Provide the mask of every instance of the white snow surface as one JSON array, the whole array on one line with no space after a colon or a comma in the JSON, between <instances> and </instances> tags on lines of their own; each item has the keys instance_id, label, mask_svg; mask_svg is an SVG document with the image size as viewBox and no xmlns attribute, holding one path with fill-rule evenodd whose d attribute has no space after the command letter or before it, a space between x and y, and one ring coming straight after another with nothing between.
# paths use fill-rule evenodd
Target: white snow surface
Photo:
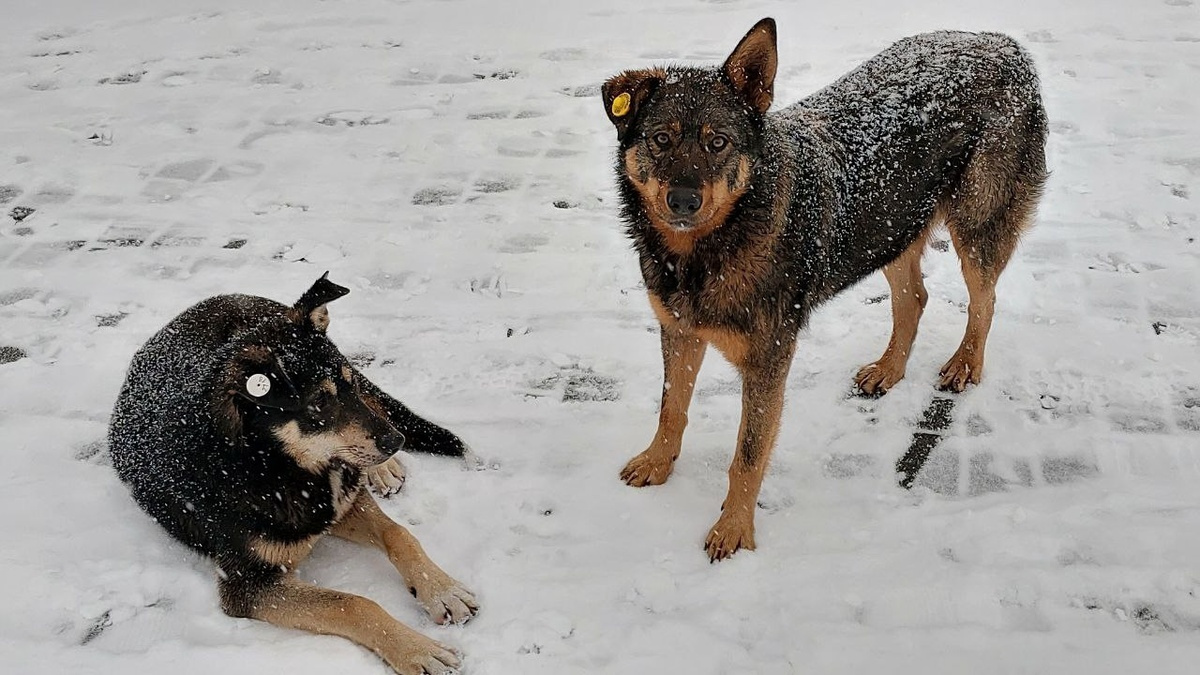
<instances>
[{"instance_id":1,"label":"white snow surface","mask_svg":"<svg viewBox=\"0 0 1200 675\"><path fill-rule=\"evenodd\" d=\"M1200 10L1192 0L891 2L637 1L129 0L6 0L0 21L0 343L26 355L0 366L0 673L385 673L383 662L354 644L222 615L212 565L173 541L136 507L104 458L105 426L132 352L175 314L211 294L245 291L291 303L324 270L353 293L332 305L331 337L382 387L464 437L485 461L480 471L446 458L408 455L409 484L383 508L415 532L436 562L478 592L483 612L466 627L436 627L423 616L382 554L328 539L299 570L303 579L369 596L409 625L464 651L468 673L1197 673L1200 657L1200 341ZM610 128L597 89L616 70L668 62L719 63L754 21L770 14L780 22L778 105L800 99L904 35L940 28L1005 31L1024 42L1039 64L1050 119L1050 183L1036 224L1001 281L984 382L957 398L953 422L911 492L897 488L893 469L931 397L937 369L961 339L966 295L953 253L931 249L925 260L930 301L905 381L876 402L847 397L851 375L883 350L891 325L885 283L877 274L818 311L802 337L789 382L783 428L756 515L758 548L712 566L700 546L721 505L740 412L736 373L714 353L701 374L682 456L668 485L635 490L618 481L618 470L652 438L662 377L656 326L616 210ZM19 223L8 215L17 206L36 209Z\"/></svg>"}]
</instances>

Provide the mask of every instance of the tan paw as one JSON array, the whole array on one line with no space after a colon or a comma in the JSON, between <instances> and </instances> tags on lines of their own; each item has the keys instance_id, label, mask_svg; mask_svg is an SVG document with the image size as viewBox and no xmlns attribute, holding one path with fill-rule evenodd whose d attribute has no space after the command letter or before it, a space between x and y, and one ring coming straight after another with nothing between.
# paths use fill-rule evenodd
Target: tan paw
<instances>
[{"instance_id":1,"label":"tan paw","mask_svg":"<svg viewBox=\"0 0 1200 675\"><path fill-rule=\"evenodd\" d=\"M436 567L417 573L420 578L410 581L410 590L433 621L439 624L462 624L467 622L478 612L479 604L471 591Z\"/></svg>"},{"instance_id":2,"label":"tan paw","mask_svg":"<svg viewBox=\"0 0 1200 675\"><path fill-rule=\"evenodd\" d=\"M940 372L941 377L938 386L940 390L946 391L963 392L968 384L977 384L981 381L982 369L982 359L967 355L960 351L955 354L942 368Z\"/></svg>"},{"instance_id":3,"label":"tan paw","mask_svg":"<svg viewBox=\"0 0 1200 675\"><path fill-rule=\"evenodd\" d=\"M398 455L394 455L380 464L366 469L366 478L368 486L381 497L388 497L401 491L406 479L406 470Z\"/></svg>"},{"instance_id":4,"label":"tan paw","mask_svg":"<svg viewBox=\"0 0 1200 675\"><path fill-rule=\"evenodd\" d=\"M905 364L896 364L895 360L881 358L877 361L862 367L858 372L855 378L855 383L859 390L868 395L881 395L885 393L905 376Z\"/></svg>"},{"instance_id":5,"label":"tan paw","mask_svg":"<svg viewBox=\"0 0 1200 675\"><path fill-rule=\"evenodd\" d=\"M392 642L379 650L380 655L397 674L404 675L449 675L457 672L461 666L461 661L457 653L452 648L405 627L407 629L394 637Z\"/></svg>"},{"instance_id":6,"label":"tan paw","mask_svg":"<svg viewBox=\"0 0 1200 675\"><path fill-rule=\"evenodd\" d=\"M705 549L710 558L710 562L720 561L731 556L741 549L755 550L756 546L754 538L754 525L752 516L731 516L729 511L723 511L721 516L711 529L706 539Z\"/></svg>"},{"instance_id":7,"label":"tan paw","mask_svg":"<svg viewBox=\"0 0 1200 675\"><path fill-rule=\"evenodd\" d=\"M661 454L651 452L647 450L631 459L621 471L620 477L626 484L636 487L641 487L649 485L660 485L666 482L673 470L674 458L662 458Z\"/></svg>"}]
</instances>

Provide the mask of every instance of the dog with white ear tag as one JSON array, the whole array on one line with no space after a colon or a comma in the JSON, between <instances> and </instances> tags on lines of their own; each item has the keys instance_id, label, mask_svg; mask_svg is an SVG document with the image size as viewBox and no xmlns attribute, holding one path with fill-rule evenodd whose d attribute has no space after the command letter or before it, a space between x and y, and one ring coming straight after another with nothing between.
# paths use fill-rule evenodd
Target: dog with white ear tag
<instances>
[{"instance_id":1,"label":"dog with white ear tag","mask_svg":"<svg viewBox=\"0 0 1200 675\"><path fill-rule=\"evenodd\" d=\"M175 538L216 562L222 609L231 616L255 618L282 626L342 636L372 650L401 675L453 673L461 664L456 652L402 624L369 599L300 582L293 572L325 533L384 550L421 606L439 623L466 623L479 608L474 595L431 561L413 535L383 513L365 486L399 487L404 469L391 456L407 443L415 450L461 457L467 448L456 435L414 413L359 374L328 338L328 303L349 292L324 275L291 306L253 295L221 295L202 301L172 320L135 354L111 418L108 441L115 469L139 505Z\"/></svg>"}]
</instances>

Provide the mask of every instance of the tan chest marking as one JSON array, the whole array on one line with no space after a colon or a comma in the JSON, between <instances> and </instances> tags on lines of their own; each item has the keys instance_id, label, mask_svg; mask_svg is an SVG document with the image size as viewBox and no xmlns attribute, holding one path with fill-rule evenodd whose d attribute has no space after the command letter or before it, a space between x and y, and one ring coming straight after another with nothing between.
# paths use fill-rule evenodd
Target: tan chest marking
<instances>
[{"instance_id":1,"label":"tan chest marking","mask_svg":"<svg viewBox=\"0 0 1200 675\"><path fill-rule=\"evenodd\" d=\"M279 567L286 572L290 572L304 560L308 557L320 535L316 535L298 542L284 543L264 537L256 537L251 540L250 547L253 554L268 564Z\"/></svg>"},{"instance_id":2,"label":"tan chest marking","mask_svg":"<svg viewBox=\"0 0 1200 675\"><path fill-rule=\"evenodd\" d=\"M362 488L362 481L361 476L357 486L345 486L343 482L343 472L334 470L330 475L330 485L333 503L334 514L334 523L340 521L355 503L359 492Z\"/></svg>"},{"instance_id":3,"label":"tan chest marking","mask_svg":"<svg viewBox=\"0 0 1200 675\"><path fill-rule=\"evenodd\" d=\"M657 296L650 292L649 299L653 310L661 325L667 330L679 330L693 332L700 338L716 347L734 366L740 369L745 364L750 344L749 336L737 331L721 327L697 326L689 316L682 315L665 306Z\"/></svg>"},{"instance_id":4,"label":"tan chest marking","mask_svg":"<svg viewBox=\"0 0 1200 675\"><path fill-rule=\"evenodd\" d=\"M316 474L324 470L332 456L331 449L345 444L339 434L329 431L324 431L318 434L304 434L296 421L291 421L274 429L273 434L282 443L284 451L295 460L299 466Z\"/></svg>"},{"instance_id":5,"label":"tan chest marking","mask_svg":"<svg viewBox=\"0 0 1200 675\"><path fill-rule=\"evenodd\" d=\"M749 352L749 338L745 334L725 328L696 328L696 332L701 338L715 346L725 357L732 364L740 370L746 362L746 358Z\"/></svg>"}]
</instances>

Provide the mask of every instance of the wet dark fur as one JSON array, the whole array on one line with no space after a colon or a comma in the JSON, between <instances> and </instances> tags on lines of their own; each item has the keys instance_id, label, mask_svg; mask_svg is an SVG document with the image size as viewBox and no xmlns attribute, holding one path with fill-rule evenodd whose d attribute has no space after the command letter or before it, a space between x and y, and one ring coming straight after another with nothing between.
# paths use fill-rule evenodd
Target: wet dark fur
<instances>
[{"instance_id":1,"label":"wet dark fur","mask_svg":"<svg viewBox=\"0 0 1200 675\"><path fill-rule=\"evenodd\" d=\"M776 324L803 326L813 308L893 260L926 228L938 203L953 204L964 235L986 266L1002 242L1020 233L1003 230L969 207L977 200L961 182L971 155L1005 151L996 168L995 202L1024 189L1035 199L1045 178L1043 151L1047 127L1035 73L1018 44L1003 35L946 32L907 38L830 86L781 111L760 116L744 104L718 69L671 68L664 71L675 83L655 86L620 145L617 162L622 211L649 289L663 300L676 297L689 304L744 253L771 236L770 270L725 307L695 307L703 321L754 331L765 318ZM647 131L679 119L699 119L731 130L737 142L734 152L752 162L752 185L723 224L697 243L691 255L678 255L667 247L625 169L624 151L645 143ZM703 151L693 146L654 167L673 180L688 172L682 183L731 179L734 157L710 167ZM939 58L923 66L937 92L905 78L917 65L903 48L915 45ZM688 173L693 158L707 163ZM920 121L919 111L928 107L928 121Z\"/></svg>"},{"instance_id":2,"label":"wet dark fur","mask_svg":"<svg viewBox=\"0 0 1200 675\"><path fill-rule=\"evenodd\" d=\"M353 368L324 333L325 303L347 292L323 278L292 308L262 297L226 294L202 301L172 320L135 354L110 422L109 441L114 467L141 507L178 540L217 561L228 613L246 617L259 591L279 581L288 570L262 558L252 544L259 539L287 546L326 532L362 488L362 469L387 458L407 439L410 450L462 456L465 446L454 434L416 415ZM369 447L354 457L298 460L300 449L277 433L293 422L301 438L356 429ZM248 374L272 373L272 392L260 402L242 392Z\"/></svg>"},{"instance_id":3,"label":"wet dark fur","mask_svg":"<svg viewBox=\"0 0 1200 675\"><path fill-rule=\"evenodd\" d=\"M780 111L769 113L776 63L774 22L767 18L752 29L722 68L672 67L625 71L604 84L604 105L620 137L616 165L623 217L639 258L642 274L663 326L663 351L669 378L681 341L713 342L735 362L744 377L744 408L761 408L757 391L786 376L796 336L816 307L916 246L916 262L930 227L946 222L965 266L989 293L1031 217L1046 177L1044 154L1047 124L1034 65L1013 39L994 33L936 32L903 39L831 85ZM744 184L721 219L671 222L670 209L654 195L654 186L712 186L732 189ZM757 467L771 448L760 440L775 433L744 409L743 432L735 462ZM661 482L671 466L665 455L650 458L658 468L655 479L627 466L625 478L633 484ZM705 143L715 132L730 140L719 152ZM623 114L612 106L621 94L629 94L630 110ZM672 139L665 147L655 137L664 130ZM738 165L749 165L749 176L739 180ZM923 308L924 288L915 289Z\"/></svg>"}]
</instances>

